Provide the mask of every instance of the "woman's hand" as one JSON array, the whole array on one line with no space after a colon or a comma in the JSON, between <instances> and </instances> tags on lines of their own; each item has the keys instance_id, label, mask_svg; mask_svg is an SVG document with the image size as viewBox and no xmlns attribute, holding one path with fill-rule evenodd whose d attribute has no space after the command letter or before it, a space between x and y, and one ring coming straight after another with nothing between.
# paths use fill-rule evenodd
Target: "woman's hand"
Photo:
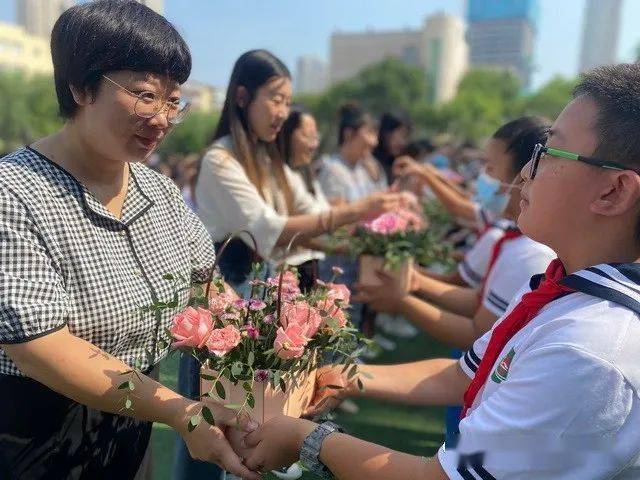
<instances>
[{"instance_id":1,"label":"woman's hand","mask_svg":"<svg viewBox=\"0 0 640 480\"><path fill-rule=\"evenodd\" d=\"M245 464L249 469L260 472L289 466L299 460L301 446L307 436L316 428L317 424L311 421L284 416L278 416L271 419L262 425L256 430L245 437L245 445L248 449Z\"/></svg>"},{"instance_id":2,"label":"woman's hand","mask_svg":"<svg viewBox=\"0 0 640 480\"><path fill-rule=\"evenodd\" d=\"M359 284L354 284L357 294L351 299L355 302L366 303L376 312L383 312L391 314L396 314L400 312L404 299L408 296L408 292L404 291L399 280L381 271L377 271L376 273L381 283L374 286L370 286Z\"/></svg>"},{"instance_id":3,"label":"woman's hand","mask_svg":"<svg viewBox=\"0 0 640 480\"><path fill-rule=\"evenodd\" d=\"M352 204L360 220L370 220L377 217L382 214L388 212L396 211L401 208L415 209L418 203L416 197L408 192L379 192L368 196Z\"/></svg>"},{"instance_id":4,"label":"woman's hand","mask_svg":"<svg viewBox=\"0 0 640 480\"><path fill-rule=\"evenodd\" d=\"M319 369L317 375L314 397L304 413L305 416L314 416L337 407L345 398L349 396L354 385L347 379L347 372L342 373L343 367L329 365Z\"/></svg>"},{"instance_id":5,"label":"woman's hand","mask_svg":"<svg viewBox=\"0 0 640 480\"><path fill-rule=\"evenodd\" d=\"M185 442L191 456L197 460L214 463L233 474L249 480L259 480L261 476L251 471L242 463L242 459L234 451L225 435L227 430L238 429L245 433L253 431L258 425L247 416L238 416L236 411L230 410L215 402L205 402L206 406L210 409L214 417L216 426L212 426L203 419L193 431L189 432L187 426L190 417L199 411L202 405L194 401L184 413L179 416L171 426L181 435Z\"/></svg>"},{"instance_id":6,"label":"woman's hand","mask_svg":"<svg viewBox=\"0 0 640 480\"><path fill-rule=\"evenodd\" d=\"M405 155L397 158L394 162L392 168L392 172L395 177L401 177L414 176L422 174L424 170L424 166L419 163L411 157Z\"/></svg>"}]
</instances>

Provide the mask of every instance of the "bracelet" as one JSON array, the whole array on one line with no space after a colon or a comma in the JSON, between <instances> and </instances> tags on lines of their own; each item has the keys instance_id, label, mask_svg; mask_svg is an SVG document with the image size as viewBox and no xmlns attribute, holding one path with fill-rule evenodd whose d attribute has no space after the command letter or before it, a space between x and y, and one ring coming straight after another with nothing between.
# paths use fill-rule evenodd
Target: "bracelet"
<instances>
[{"instance_id":1,"label":"bracelet","mask_svg":"<svg viewBox=\"0 0 640 480\"><path fill-rule=\"evenodd\" d=\"M335 432L345 433L343 429L333 422L324 422L316 427L305 439L302 445L300 453L300 459L305 467L315 474L323 478L332 478L330 470L320 461L319 457L322 445L326 437Z\"/></svg>"}]
</instances>

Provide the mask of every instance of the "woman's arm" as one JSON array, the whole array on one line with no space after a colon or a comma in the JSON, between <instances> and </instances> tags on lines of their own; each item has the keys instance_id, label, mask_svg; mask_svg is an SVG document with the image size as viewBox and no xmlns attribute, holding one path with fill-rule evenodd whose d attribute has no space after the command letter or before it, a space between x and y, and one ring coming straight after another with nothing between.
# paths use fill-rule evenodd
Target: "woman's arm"
<instances>
[{"instance_id":1,"label":"woman's arm","mask_svg":"<svg viewBox=\"0 0 640 480\"><path fill-rule=\"evenodd\" d=\"M132 368L86 341L73 335L65 328L25 343L1 345L3 349L16 364L22 373L73 400L98 410L132 416L141 420L164 423L178 431L184 439L192 456L197 459L215 463L236 474L257 480L259 477L245 468L226 440L223 431L217 426L212 426L203 421L193 432L187 432L187 424L191 416L198 413L204 404L185 398L146 376L126 375ZM206 402L220 427L235 424L236 414L214 402ZM133 410L122 410L124 391L117 387L127 380L132 380L134 388L132 393L134 397ZM249 430L249 422L243 421L244 429Z\"/></svg>"}]
</instances>

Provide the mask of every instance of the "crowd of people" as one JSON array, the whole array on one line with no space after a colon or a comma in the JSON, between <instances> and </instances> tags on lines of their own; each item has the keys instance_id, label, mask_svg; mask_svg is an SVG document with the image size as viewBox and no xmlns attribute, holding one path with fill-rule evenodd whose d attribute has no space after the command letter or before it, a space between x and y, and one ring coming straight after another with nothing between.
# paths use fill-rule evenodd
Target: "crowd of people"
<instances>
[{"instance_id":1,"label":"crowd of people","mask_svg":"<svg viewBox=\"0 0 640 480\"><path fill-rule=\"evenodd\" d=\"M157 158L153 151L189 111L179 89L191 72L191 56L186 42L166 19L134 0L93 0L67 9L54 26L51 43L56 89L64 128L0 159L0 407L0 478L15 479L149 478L151 459L149 444L152 421L166 424L180 434L172 478L260 478L262 473L300 460L317 475L345 479L631 479L640 477L640 368L636 357L640 340L640 139L640 64L605 66L584 74L565 110L552 122L530 116L509 120L488 139L480 152L470 146L436 145L415 136L409 120L390 112L377 119L355 102L337 107L335 149L319 155L320 137L314 116L301 105L292 105L292 77L286 65L266 49L246 52L235 62L218 126L205 153L188 157ZM310 414L314 416L359 396L412 405L448 405L446 442L430 459L395 451L349 435L334 423L278 415L262 424L200 394L200 364L188 355L181 356L178 392L158 382L158 363L167 352L158 339L171 322L171 311L141 311L140 307L174 295L163 276L172 271L199 286L208 281L221 243L236 233L218 264L229 291L247 294L252 263L259 261L265 278L284 264L296 267L303 292L337 265L354 293L351 314L353 323L391 350L394 342L376 333L376 322L385 324L385 334L411 335L420 330L453 349L451 357L376 366L363 357L358 378L364 390L340 367L320 367ZM454 270L414 267L408 292L393 277L380 272L381 286L358 285L357 262L331 240L334 231L402 208L415 209L425 199L437 202L451 215L459 263ZM122 409L120 392L122 375L128 375L136 405ZM206 404L216 421L188 428L190 418ZM176 311L188 305L188 291L176 297Z\"/></svg>"}]
</instances>

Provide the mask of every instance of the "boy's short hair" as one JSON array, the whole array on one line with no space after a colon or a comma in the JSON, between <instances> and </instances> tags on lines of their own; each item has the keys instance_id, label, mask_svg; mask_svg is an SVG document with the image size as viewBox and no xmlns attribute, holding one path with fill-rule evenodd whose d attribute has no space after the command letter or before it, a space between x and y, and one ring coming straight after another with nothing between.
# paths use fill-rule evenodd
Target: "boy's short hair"
<instances>
[{"instance_id":1,"label":"boy's short hair","mask_svg":"<svg viewBox=\"0 0 640 480\"><path fill-rule=\"evenodd\" d=\"M149 8L133 0L99 0L70 7L60 17L52 30L51 47L57 96L61 115L65 118L72 118L78 108L70 89L70 85L82 91L86 89L95 96L103 74L121 70L130 70L165 75L182 85L189 76L192 63L189 49L182 37L166 19Z\"/></svg>"},{"instance_id":2,"label":"boy's short hair","mask_svg":"<svg viewBox=\"0 0 640 480\"><path fill-rule=\"evenodd\" d=\"M587 96L595 102L598 111L595 129L598 139L598 146L593 156L602 159L636 167L640 165L640 64L634 63L603 66L590 71L583 74L573 93L574 97ZM591 152L578 152L587 155Z\"/></svg>"}]
</instances>

